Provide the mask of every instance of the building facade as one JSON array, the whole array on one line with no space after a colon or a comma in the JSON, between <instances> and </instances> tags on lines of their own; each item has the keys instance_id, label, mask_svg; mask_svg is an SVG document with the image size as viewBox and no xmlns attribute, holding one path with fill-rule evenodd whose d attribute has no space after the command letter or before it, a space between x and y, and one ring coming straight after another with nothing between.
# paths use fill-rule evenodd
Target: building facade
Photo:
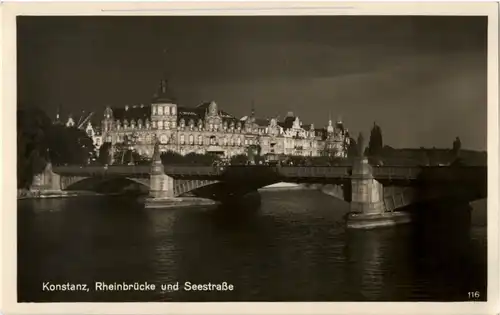
<instances>
[{"instance_id":1,"label":"building facade","mask_svg":"<svg viewBox=\"0 0 500 315\"><path fill-rule=\"evenodd\" d=\"M241 118L237 118L219 108L216 102L206 102L192 108L180 106L170 92L167 80L162 80L157 93L150 104L127 106L120 108L106 107L100 127L94 127L89 121L85 127L87 134L92 137L97 149L105 142L111 143L113 148L127 141L136 152L143 156L152 157L155 142L159 141L160 152L173 151L181 154L196 153L202 154L211 153L229 158L235 155L246 154L249 146L260 145L262 155L268 154L310 156L326 155L340 157L347 157L347 148L350 140L348 131L339 120L334 127L331 120L326 128L317 128L312 124L306 125L290 111L282 122L276 118L264 119L256 117L253 108L250 115Z\"/></svg>"}]
</instances>

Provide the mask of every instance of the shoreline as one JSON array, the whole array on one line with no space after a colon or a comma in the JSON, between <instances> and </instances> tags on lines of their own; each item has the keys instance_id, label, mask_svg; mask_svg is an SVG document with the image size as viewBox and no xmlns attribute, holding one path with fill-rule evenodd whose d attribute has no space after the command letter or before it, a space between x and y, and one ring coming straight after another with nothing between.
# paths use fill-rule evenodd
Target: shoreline
<instances>
[{"instance_id":1,"label":"shoreline","mask_svg":"<svg viewBox=\"0 0 500 315\"><path fill-rule=\"evenodd\" d=\"M123 195L123 192L117 193L100 193L89 191L48 191L43 193L29 192L25 192L26 195L20 197L18 192L17 201L24 200L48 199L63 198L77 197L100 196L114 196Z\"/></svg>"}]
</instances>

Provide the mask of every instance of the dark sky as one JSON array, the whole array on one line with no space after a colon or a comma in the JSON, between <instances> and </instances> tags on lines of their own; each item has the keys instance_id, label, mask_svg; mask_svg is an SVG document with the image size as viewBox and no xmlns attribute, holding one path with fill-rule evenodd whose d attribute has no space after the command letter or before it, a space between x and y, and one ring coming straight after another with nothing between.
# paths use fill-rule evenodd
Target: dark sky
<instances>
[{"instance_id":1,"label":"dark sky","mask_svg":"<svg viewBox=\"0 0 500 315\"><path fill-rule=\"evenodd\" d=\"M306 123L314 122L317 127L326 125L330 111L334 120L339 114L355 137L361 130L366 136L375 120L383 129L384 143L396 147L450 147L455 137L460 136L464 148L485 150L487 129L486 69L487 17L370 17L366 16L292 17L22 17L18 18L18 90L19 106L38 106L53 116L60 103L65 113L93 110L100 116L106 105L119 106L149 102L166 67L180 106L194 106L203 101L215 100L221 108L237 116L247 115L254 100L257 116L281 116L291 110ZM162 53L166 47L169 51L167 59Z\"/></svg>"}]
</instances>

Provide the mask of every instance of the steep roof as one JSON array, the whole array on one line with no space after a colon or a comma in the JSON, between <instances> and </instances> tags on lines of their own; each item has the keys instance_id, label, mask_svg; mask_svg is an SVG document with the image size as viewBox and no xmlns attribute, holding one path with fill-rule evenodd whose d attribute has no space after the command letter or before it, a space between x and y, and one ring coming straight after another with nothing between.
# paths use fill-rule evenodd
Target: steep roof
<instances>
[{"instance_id":1,"label":"steep roof","mask_svg":"<svg viewBox=\"0 0 500 315\"><path fill-rule=\"evenodd\" d=\"M270 119L258 118L256 118L255 121L256 124L261 127L265 127L269 126L270 122Z\"/></svg>"},{"instance_id":2,"label":"steep roof","mask_svg":"<svg viewBox=\"0 0 500 315\"><path fill-rule=\"evenodd\" d=\"M180 107L179 105L177 108L177 114L178 120L183 119L184 119L186 123L191 119L193 119L196 124L199 119L203 119L204 115L202 114L194 108Z\"/></svg>"},{"instance_id":3,"label":"steep roof","mask_svg":"<svg viewBox=\"0 0 500 315\"><path fill-rule=\"evenodd\" d=\"M209 107L212 102L203 102L195 107L195 110L200 113L204 117ZM224 118L229 119L237 119L237 118L230 114L222 110L218 110L218 114L224 119Z\"/></svg>"},{"instance_id":4,"label":"steep roof","mask_svg":"<svg viewBox=\"0 0 500 315\"><path fill-rule=\"evenodd\" d=\"M122 120L126 119L130 121L132 119L136 120L140 119L144 120L148 119L149 121L151 118L151 105L139 105L141 106L133 105L135 106L122 107L117 108L113 108L113 116L115 120Z\"/></svg>"},{"instance_id":5,"label":"steep roof","mask_svg":"<svg viewBox=\"0 0 500 315\"><path fill-rule=\"evenodd\" d=\"M184 118L186 123L191 119L195 120L196 123L199 119L204 120L207 112L208 107L211 102L204 102L195 107L188 107L178 106L178 119ZM222 110L218 110L218 114L223 120L228 122L233 121L235 122L239 119Z\"/></svg>"}]
</instances>

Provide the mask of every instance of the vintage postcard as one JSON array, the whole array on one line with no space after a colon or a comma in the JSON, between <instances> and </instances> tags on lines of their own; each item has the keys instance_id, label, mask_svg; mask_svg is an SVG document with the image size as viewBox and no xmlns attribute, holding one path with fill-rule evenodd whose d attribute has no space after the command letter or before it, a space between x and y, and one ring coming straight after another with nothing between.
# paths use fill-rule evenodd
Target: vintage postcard
<instances>
[{"instance_id":1,"label":"vintage postcard","mask_svg":"<svg viewBox=\"0 0 500 315\"><path fill-rule=\"evenodd\" d=\"M3 3L2 8L2 159L2 313L19 314L145 313L150 314L254 314L496 314L498 310L498 8L496 3L263 3L164 3Z\"/></svg>"}]
</instances>

